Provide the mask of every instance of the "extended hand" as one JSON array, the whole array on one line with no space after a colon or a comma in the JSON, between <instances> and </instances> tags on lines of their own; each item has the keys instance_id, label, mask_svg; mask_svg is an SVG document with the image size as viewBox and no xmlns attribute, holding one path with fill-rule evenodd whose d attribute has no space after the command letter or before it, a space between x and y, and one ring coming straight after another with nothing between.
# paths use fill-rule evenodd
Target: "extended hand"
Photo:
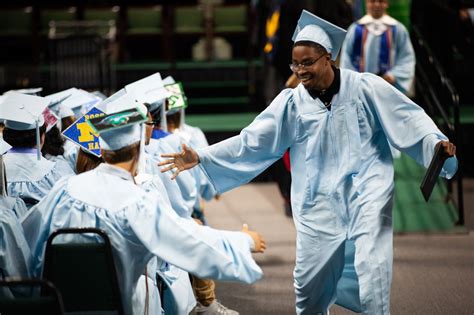
<instances>
[{"instance_id":1,"label":"extended hand","mask_svg":"<svg viewBox=\"0 0 474 315\"><path fill-rule=\"evenodd\" d=\"M451 157L455 155L456 151L456 146L452 143L448 141L441 141L437 143L436 147L438 147L440 145L443 147L445 155L449 157Z\"/></svg>"},{"instance_id":2,"label":"extended hand","mask_svg":"<svg viewBox=\"0 0 474 315\"><path fill-rule=\"evenodd\" d=\"M258 253L262 253L266 250L266 245L265 241L261 235L257 232L249 230L248 225L243 223L242 232L247 234L251 236L254 242L254 244L255 248L251 252Z\"/></svg>"},{"instance_id":3,"label":"extended hand","mask_svg":"<svg viewBox=\"0 0 474 315\"><path fill-rule=\"evenodd\" d=\"M169 158L159 163L158 162L158 166L167 166L161 169L161 172L165 172L171 170L175 170L171 178L171 179L175 179L181 171L189 169L199 164L199 157L197 153L191 148L183 144L182 147L183 150L179 153L172 153L162 154L160 157Z\"/></svg>"}]
</instances>

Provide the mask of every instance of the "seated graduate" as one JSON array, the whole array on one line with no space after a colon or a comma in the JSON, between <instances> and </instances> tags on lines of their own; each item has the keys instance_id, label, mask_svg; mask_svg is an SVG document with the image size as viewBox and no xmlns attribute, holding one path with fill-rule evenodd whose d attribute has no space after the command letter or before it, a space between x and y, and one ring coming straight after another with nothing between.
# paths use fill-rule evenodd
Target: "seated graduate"
<instances>
[{"instance_id":1,"label":"seated graduate","mask_svg":"<svg viewBox=\"0 0 474 315\"><path fill-rule=\"evenodd\" d=\"M4 161L6 170L8 187L7 190L10 196L22 198L29 207L37 202L47 194L57 180L74 172L64 163L56 163L48 160L41 156L40 151L45 139L46 124L42 113L48 104L48 101L41 97L10 92L0 105L0 119L5 119L5 128L3 131L3 139L13 147L4 156Z\"/></svg>"},{"instance_id":2,"label":"seated graduate","mask_svg":"<svg viewBox=\"0 0 474 315\"><path fill-rule=\"evenodd\" d=\"M30 278L29 267L31 256L30 249L25 239L23 229L19 220L19 214L26 211L26 207L22 201L16 202L16 198L11 198L6 195L6 180L3 163L4 162L0 161L0 182L1 186L0 191L0 241L0 280L4 280L11 277L20 278ZM11 297L14 295L21 294L21 291L12 291L5 288L0 289L0 296L7 297ZM6 142L0 139L0 158L10 147Z\"/></svg>"},{"instance_id":3,"label":"seated graduate","mask_svg":"<svg viewBox=\"0 0 474 315\"><path fill-rule=\"evenodd\" d=\"M189 172L177 183L167 174L161 172L157 165L161 159L160 154L171 147L162 139L152 139L152 135L155 125L159 125L159 120L154 120L150 112L157 113L158 118L165 114L163 103L168 94L163 85L160 74L157 73L126 86L124 90L132 94L140 103L144 103L148 111L145 126L145 149L140 159L139 174L135 178L142 188L148 191L152 189L161 193L166 193L172 207L175 212L183 218L191 219L194 205L198 196L194 178ZM155 262L148 265L148 270L156 270L157 275L165 283L167 288L162 294L165 314L189 314L196 305L196 301L188 272L166 262L159 264ZM206 314L234 315L239 314L226 308L216 301L214 290L205 286L206 296L211 295L215 297L209 300L208 306L213 302L213 312L207 312ZM135 295L143 297L143 292ZM201 314L199 306L196 314ZM194 277L193 286L197 283ZM183 186L183 193L179 188ZM203 294L197 294L198 298ZM151 176L152 180L146 179Z\"/></svg>"},{"instance_id":4,"label":"seated graduate","mask_svg":"<svg viewBox=\"0 0 474 315\"><path fill-rule=\"evenodd\" d=\"M47 196L30 211L23 221L26 238L32 249L33 259L31 270L36 277L40 275L43 263L43 257L47 238L56 228L73 227L94 227L102 229L107 233L111 241L118 274L119 284L126 314L137 314L144 309L143 300L132 298L135 292L143 289L136 286L150 260L156 257L191 273L204 277L251 283L261 278L262 271L252 258L251 251L264 252L266 242L256 233L251 231L239 232L216 230L201 226L191 220L179 217L162 194L152 190L147 192L136 185L134 177L137 171L140 153L141 125L145 118L145 110L126 94L119 97L106 99L102 105L106 114L115 114L106 119L102 116L97 122L89 120L100 136L101 153L105 162L93 170L60 180ZM108 122L111 129L99 131L101 125ZM148 308L151 314L158 314L161 310ZM129 109L138 106L134 111Z\"/></svg>"},{"instance_id":5,"label":"seated graduate","mask_svg":"<svg viewBox=\"0 0 474 315\"><path fill-rule=\"evenodd\" d=\"M7 143L0 136L0 154L1 152L0 159L0 206L7 209L11 209L17 217L19 219L27 212L27 208L24 202L21 198L17 197L12 197L8 196L7 189L6 173L4 164L3 160L3 156L7 151L11 149L11 146Z\"/></svg>"},{"instance_id":6,"label":"seated graduate","mask_svg":"<svg viewBox=\"0 0 474 315\"><path fill-rule=\"evenodd\" d=\"M144 152L142 162L144 163L143 167L148 174L158 175L164 183L174 210L178 212L182 216L190 216L196 203L198 198L197 189L193 173L189 172L185 172L183 178L179 179L175 184L170 180L171 176L162 173L157 165L158 162L162 161L161 154L173 148L164 137L168 133L162 133L162 136L157 139L152 137L158 126L159 128L162 120L166 121L166 117L164 103L169 93L164 87L160 73L156 73L126 86L124 90L132 94L135 99L146 105L148 112L147 114L148 120L145 124L145 141ZM182 203L183 201L185 205L185 209L177 205ZM179 141L179 137L175 138Z\"/></svg>"}]
</instances>

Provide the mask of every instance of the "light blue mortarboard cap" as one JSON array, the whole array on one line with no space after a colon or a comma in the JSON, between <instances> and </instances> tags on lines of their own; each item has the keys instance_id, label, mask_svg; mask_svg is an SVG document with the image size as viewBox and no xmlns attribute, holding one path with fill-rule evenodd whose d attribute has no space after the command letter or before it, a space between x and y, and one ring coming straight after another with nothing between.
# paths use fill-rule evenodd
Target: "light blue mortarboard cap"
<instances>
[{"instance_id":1,"label":"light blue mortarboard cap","mask_svg":"<svg viewBox=\"0 0 474 315\"><path fill-rule=\"evenodd\" d=\"M299 41L309 41L314 42L324 47L327 52L331 53L332 60L336 60L338 54L340 50L347 31L327 21L322 19L311 13L305 10L303 10L292 38L295 43Z\"/></svg>"},{"instance_id":2,"label":"light blue mortarboard cap","mask_svg":"<svg viewBox=\"0 0 474 315\"><path fill-rule=\"evenodd\" d=\"M162 106L163 102L170 94L165 87L162 78L159 72L132 83L126 86L125 87L126 92L130 94L139 102L143 104L149 104L149 111L154 112Z\"/></svg>"},{"instance_id":3,"label":"light blue mortarboard cap","mask_svg":"<svg viewBox=\"0 0 474 315\"><path fill-rule=\"evenodd\" d=\"M39 161L41 157L40 146L40 127L46 122L42 114L50 102L43 97L24 94L13 92L9 92L3 100L3 101L0 105L0 119L5 119L5 127L16 130L32 130L36 129L36 137L37 157Z\"/></svg>"},{"instance_id":4,"label":"light blue mortarboard cap","mask_svg":"<svg viewBox=\"0 0 474 315\"><path fill-rule=\"evenodd\" d=\"M9 92L5 97L0 105L0 119L5 119L5 127L16 130L31 130L36 128L37 124L41 127L44 123L43 112L49 103L45 98L37 96L30 95L14 92Z\"/></svg>"},{"instance_id":5,"label":"light blue mortarboard cap","mask_svg":"<svg viewBox=\"0 0 474 315\"><path fill-rule=\"evenodd\" d=\"M142 134L140 126L146 119L146 109L144 105L139 103L132 95L127 93L122 89L98 105L97 108L109 115L117 114L116 120L128 121L121 124L119 124L109 129L103 131L99 131L99 143L101 148L105 150L111 150L115 151L123 148L141 140L141 134ZM138 120L131 122L130 118L132 113L136 113L132 115L139 115ZM88 123L92 123L93 127L97 126L90 119Z\"/></svg>"}]
</instances>

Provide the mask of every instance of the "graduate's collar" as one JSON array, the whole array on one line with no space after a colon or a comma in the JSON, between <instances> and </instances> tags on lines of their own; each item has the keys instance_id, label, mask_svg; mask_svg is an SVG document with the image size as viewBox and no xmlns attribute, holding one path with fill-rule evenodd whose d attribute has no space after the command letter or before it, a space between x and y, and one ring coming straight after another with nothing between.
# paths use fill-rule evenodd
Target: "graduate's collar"
<instances>
[{"instance_id":1,"label":"graduate's collar","mask_svg":"<svg viewBox=\"0 0 474 315\"><path fill-rule=\"evenodd\" d=\"M119 177L125 180L129 181L134 182L134 179L131 174L127 171L123 169L113 165L105 163L101 163L96 169L97 171L102 172Z\"/></svg>"},{"instance_id":2,"label":"graduate's collar","mask_svg":"<svg viewBox=\"0 0 474 315\"><path fill-rule=\"evenodd\" d=\"M374 18L370 15L368 14L359 19L357 23L363 25L367 25L373 23L381 23L386 25L393 26L397 24L397 20L396 20L388 15L386 14L384 14L381 18L377 19Z\"/></svg>"},{"instance_id":3,"label":"graduate's collar","mask_svg":"<svg viewBox=\"0 0 474 315\"><path fill-rule=\"evenodd\" d=\"M385 14L380 18L375 20L372 16L368 15L365 16L358 21L359 24L364 25L369 32L375 36L379 36L385 32L386 32L388 28L397 24L397 21L389 16Z\"/></svg>"},{"instance_id":4,"label":"graduate's collar","mask_svg":"<svg viewBox=\"0 0 474 315\"><path fill-rule=\"evenodd\" d=\"M324 105L328 108L331 106L331 101L334 95L338 93L340 89L341 82L340 75L340 69L339 69L334 66L332 66L332 70L334 71L334 79L330 86L326 89L321 91L317 90L308 90L308 92L313 99L319 98Z\"/></svg>"}]
</instances>

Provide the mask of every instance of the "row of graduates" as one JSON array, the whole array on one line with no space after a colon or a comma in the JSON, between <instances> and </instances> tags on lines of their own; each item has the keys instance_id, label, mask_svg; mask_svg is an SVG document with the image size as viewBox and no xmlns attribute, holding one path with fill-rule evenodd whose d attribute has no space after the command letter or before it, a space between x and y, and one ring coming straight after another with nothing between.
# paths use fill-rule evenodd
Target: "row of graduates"
<instances>
[{"instance_id":1,"label":"row of graduates","mask_svg":"<svg viewBox=\"0 0 474 315\"><path fill-rule=\"evenodd\" d=\"M262 277L262 272L250 253L265 251L265 243L259 234L245 227L239 232L216 230L201 224L192 218L193 213L203 220L202 199L211 199L217 195L200 168L183 172L173 181L170 174L161 172L158 166L162 153L180 151L183 145L198 148L208 145L202 130L183 123L184 108L175 108L174 112L165 110L170 93L164 86L171 78L164 79L157 73L129 85L105 99L78 89L71 89L45 97L9 92L2 96L0 107L0 119L5 120L2 143L2 148L3 194L1 200L1 229L5 237L1 247L0 268L4 277L41 278L47 237L56 229L70 227L92 227L104 230L111 240L125 314L143 314L145 309L151 314L161 314L161 304L155 274L159 275L171 290L165 290L165 312L171 314L187 314L197 305L188 273L193 275L197 297L203 314L212 305L224 314L239 314L215 302L214 283L209 278L252 283ZM85 131L84 126L76 127L85 122L92 132L88 136L98 138L100 151L87 151L85 143L79 150L80 138L87 139L86 134L79 134L76 143L62 139L59 130ZM101 115L87 115L75 122L73 117L98 110ZM73 241L84 241L84 237L77 236ZM88 235L88 241L99 241ZM2 292L11 295L19 292Z\"/></svg>"}]
</instances>

